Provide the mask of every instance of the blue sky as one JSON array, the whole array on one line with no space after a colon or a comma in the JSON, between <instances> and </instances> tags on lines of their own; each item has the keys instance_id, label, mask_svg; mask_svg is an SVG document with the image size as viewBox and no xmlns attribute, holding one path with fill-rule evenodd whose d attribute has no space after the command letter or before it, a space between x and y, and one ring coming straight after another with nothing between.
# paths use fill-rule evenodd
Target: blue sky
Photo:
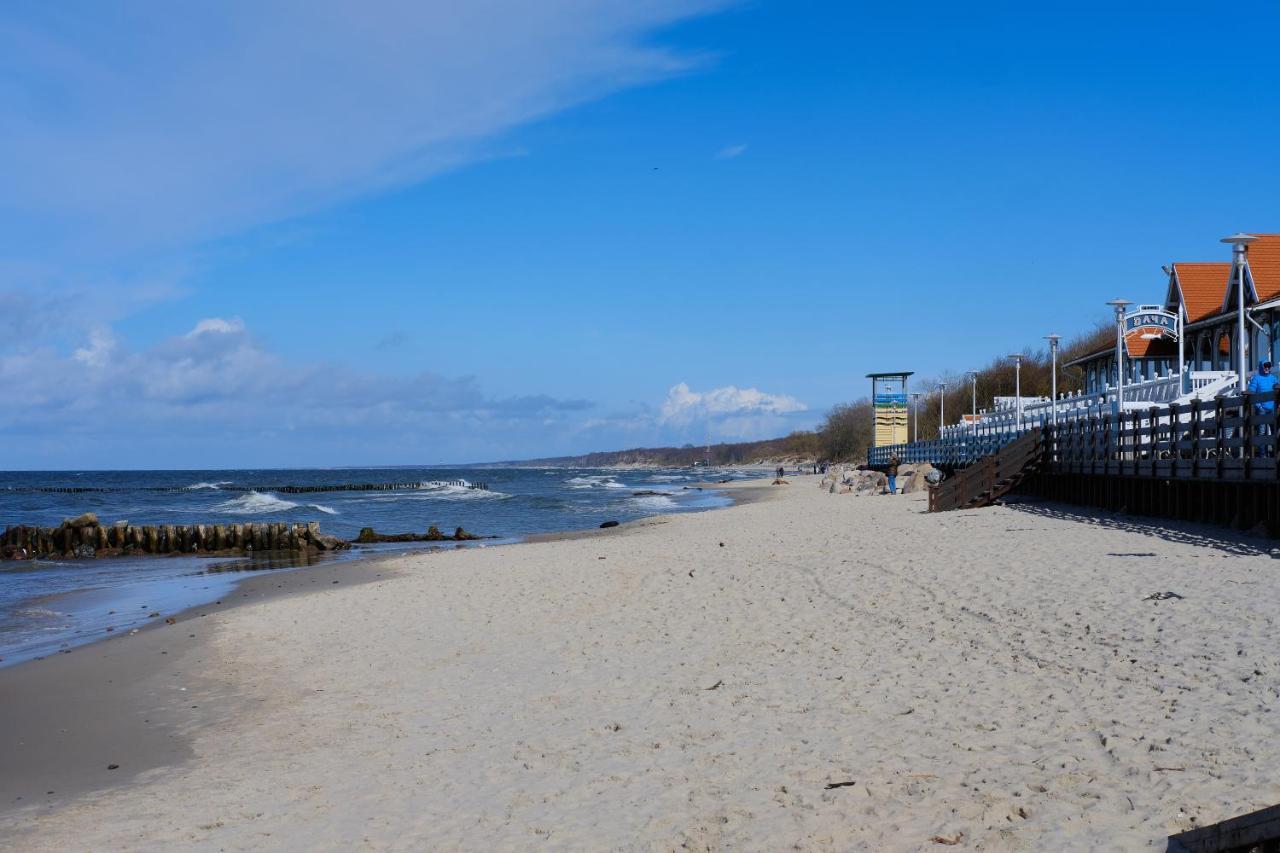
<instances>
[{"instance_id":1,"label":"blue sky","mask_svg":"<svg viewBox=\"0 0 1280 853\"><path fill-rule=\"evenodd\" d=\"M760 438L814 425L830 406L866 393L865 372L899 368L937 377L1093 324L1113 296L1159 301L1163 262L1228 258L1217 238L1239 230L1278 231L1277 6L1237 3L1229 16L1202 4L884 4L698 0L348 3L284 1L176 8L167 3L8 3L0 13L0 384L0 468L396 464L506 459L642 445Z\"/></svg>"}]
</instances>

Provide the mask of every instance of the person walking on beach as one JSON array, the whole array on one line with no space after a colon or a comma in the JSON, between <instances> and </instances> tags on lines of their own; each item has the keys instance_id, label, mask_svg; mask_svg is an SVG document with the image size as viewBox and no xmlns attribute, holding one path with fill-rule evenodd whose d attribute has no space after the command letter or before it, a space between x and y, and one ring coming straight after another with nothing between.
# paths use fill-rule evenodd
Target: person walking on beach
<instances>
[{"instance_id":1,"label":"person walking on beach","mask_svg":"<svg viewBox=\"0 0 1280 853\"><path fill-rule=\"evenodd\" d=\"M896 494L896 477L898 473L900 461L898 456L895 454L891 456L886 472L887 476L887 494L891 495Z\"/></svg>"}]
</instances>

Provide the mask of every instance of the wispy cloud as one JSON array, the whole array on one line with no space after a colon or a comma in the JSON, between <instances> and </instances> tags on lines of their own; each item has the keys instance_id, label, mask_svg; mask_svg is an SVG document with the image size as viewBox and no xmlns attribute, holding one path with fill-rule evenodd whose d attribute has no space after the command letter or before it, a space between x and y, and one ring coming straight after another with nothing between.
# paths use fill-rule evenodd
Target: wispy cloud
<instances>
[{"instance_id":1,"label":"wispy cloud","mask_svg":"<svg viewBox=\"0 0 1280 853\"><path fill-rule=\"evenodd\" d=\"M337 435L348 451L374 461L396 462L398 449L435 447L436 459L460 446L453 433L541 432L592 407L588 401L539 395L496 397L485 394L474 377L449 378L425 371L405 378L357 371L330 364L293 362L264 346L238 318L204 318L190 329L142 350L129 349L105 329L94 329L69 356L41 344L0 347L0 387L23 405L0 407L0 467L29 464L32 451L20 439L35 436L56 446L73 438L77 444L128 441L136 453L145 453L147 445L159 442L212 466L237 464L226 455L229 447L252 444L255 455L240 464L298 459L294 445L304 433L311 445ZM171 465L181 464L180 457L156 461ZM137 458L119 458L122 464L138 464Z\"/></svg>"},{"instance_id":2,"label":"wispy cloud","mask_svg":"<svg viewBox=\"0 0 1280 853\"><path fill-rule=\"evenodd\" d=\"M201 239L276 220L384 188L410 183L490 154L489 141L513 127L614 91L686 71L701 60L648 42L653 29L725 5L724 0L538 0L382 0L353 5L342 0L238 1L177 6L160 0L143 0L122 6L86 3L32 4L0 15L0 219L6 208L24 217L24 228L38 227L134 247Z\"/></svg>"},{"instance_id":3,"label":"wispy cloud","mask_svg":"<svg viewBox=\"0 0 1280 853\"><path fill-rule=\"evenodd\" d=\"M743 144L734 144L721 149L715 154L714 159L721 160L731 159L739 157L747 151L749 145Z\"/></svg>"},{"instance_id":4,"label":"wispy cloud","mask_svg":"<svg viewBox=\"0 0 1280 853\"><path fill-rule=\"evenodd\" d=\"M120 451L201 446L203 463L329 462L334 455L276 456L283 437L334 435L330 449L372 448L385 461L520 455L548 449L547 441L590 403L538 395L496 398L482 392L479 380L424 372L409 378L298 361L262 345L230 305L155 344L132 346L123 319L181 294L207 242L429 178L435 174L520 148L510 130L613 92L698 69L707 57L662 46L654 34L673 23L732 4L731 0L374 0L356 5L342 0L239 0L179 6L159 0L112 4L69 2L7 4L0 12L0 387L21 404L0 407L0 464L83 464L86 458L136 465ZM381 352L405 345L405 335L391 329L373 347ZM255 454L227 457L230 446Z\"/></svg>"}]
</instances>

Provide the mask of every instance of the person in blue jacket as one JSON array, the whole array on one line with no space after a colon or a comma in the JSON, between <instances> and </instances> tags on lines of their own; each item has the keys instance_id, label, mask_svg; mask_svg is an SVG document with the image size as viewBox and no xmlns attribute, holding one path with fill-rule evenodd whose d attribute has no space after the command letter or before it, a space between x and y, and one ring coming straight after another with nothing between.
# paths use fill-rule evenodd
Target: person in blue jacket
<instances>
[{"instance_id":1,"label":"person in blue jacket","mask_svg":"<svg viewBox=\"0 0 1280 853\"><path fill-rule=\"evenodd\" d=\"M1264 361L1259 364L1259 368L1249 381L1246 389L1250 394L1269 395L1264 398L1253 398L1253 408L1255 415L1272 415L1275 411L1275 404L1274 391L1277 385L1277 378L1272 372L1272 362ZM1259 424L1257 430L1258 435L1269 435L1275 432L1269 424Z\"/></svg>"},{"instance_id":2,"label":"person in blue jacket","mask_svg":"<svg viewBox=\"0 0 1280 853\"><path fill-rule=\"evenodd\" d=\"M1272 362L1264 361L1259 364L1259 369L1248 382L1247 391L1251 394L1272 394L1277 384L1277 378L1272 372ZM1269 414L1273 412L1275 407L1274 398L1254 401L1255 413L1260 414Z\"/></svg>"}]
</instances>

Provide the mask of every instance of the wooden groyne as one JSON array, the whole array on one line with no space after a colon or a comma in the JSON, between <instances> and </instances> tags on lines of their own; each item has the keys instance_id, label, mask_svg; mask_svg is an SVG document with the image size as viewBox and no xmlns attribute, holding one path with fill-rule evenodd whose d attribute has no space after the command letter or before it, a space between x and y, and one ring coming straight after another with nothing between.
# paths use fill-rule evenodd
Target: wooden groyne
<instances>
[{"instance_id":1,"label":"wooden groyne","mask_svg":"<svg viewBox=\"0 0 1280 853\"><path fill-rule=\"evenodd\" d=\"M389 491L432 490L448 487L462 487L474 490L489 491L488 485L483 483L470 483L464 480L443 481L297 485L293 484L275 485L219 485L215 487L199 486L7 486L0 489L12 492L64 493L72 494L91 493L146 492L199 492L203 491L248 492L272 492L282 494L296 494L359 491Z\"/></svg>"},{"instance_id":2,"label":"wooden groyne","mask_svg":"<svg viewBox=\"0 0 1280 853\"><path fill-rule=\"evenodd\" d=\"M139 555L240 555L258 552L315 552L339 550L349 547L349 542L320 533L319 522L295 523L255 523L172 525L141 525L117 524L108 526L76 519L55 527L19 525L7 528L0 536L0 559L22 559L36 557L77 557L82 558Z\"/></svg>"}]
</instances>

